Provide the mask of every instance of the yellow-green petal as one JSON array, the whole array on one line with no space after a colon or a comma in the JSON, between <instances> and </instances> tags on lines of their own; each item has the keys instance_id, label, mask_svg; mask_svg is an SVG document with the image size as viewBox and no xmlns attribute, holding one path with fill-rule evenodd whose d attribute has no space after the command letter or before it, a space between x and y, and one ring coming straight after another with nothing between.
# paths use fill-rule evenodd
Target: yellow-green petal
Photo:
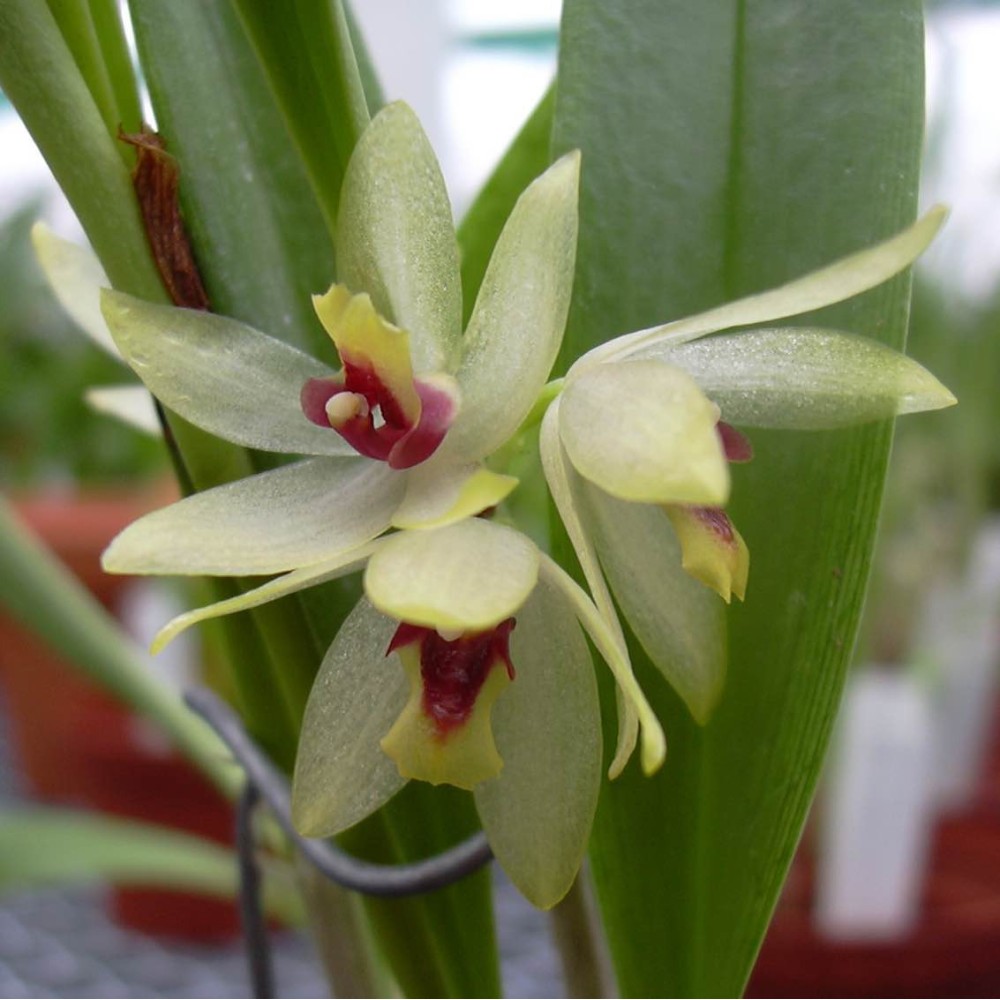
<instances>
[{"instance_id":1,"label":"yellow-green petal","mask_svg":"<svg viewBox=\"0 0 1000 1000\"><path fill-rule=\"evenodd\" d=\"M348 828L379 808L406 783L393 762L381 749L380 743L407 701L407 682L396 655L386 657L386 651L397 625L362 600L346 619L323 660L306 707L295 767L292 794L292 819L301 834L312 837L327 837Z\"/></svg>"},{"instance_id":2,"label":"yellow-green petal","mask_svg":"<svg viewBox=\"0 0 1000 1000\"><path fill-rule=\"evenodd\" d=\"M584 483L581 508L618 603L626 620L655 666L680 695L697 721L705 724L722 694L727 667L725 605L715 593L683 570L681 548L665 512L656 506L626 503Z\"/></svg>"},{"instance_id":3,"label":"yellow-green petal","mask_svg":"<svg viewBox=\"0 0 1000 1000\"><path fill-rule=\"evenodd\" d=\"M732 596L744 600L749 571L749 551L743 539L722 509L667 504L664 509L674 528L682 553L682 568L691 576L716 592L726 603L730 603Z\"/></svg>"},{"instance_id":4,"label":"yellow-green petal","mask_svg":"<svg viewBox=\"0 0 1000 1000\"><path fill-rule=\"evenodd\" d=\"M342 188L336 240L338 278L354 292L370 293L377 311L411 335L414 369L419 373L438 370L453 371L457 358L462 313L458 247L448 197L437 159L416 116L408 106L398 101L377 113L357 143L349 162Z\"/></svg>"},{"instance_id":5,"label":"yellow-green petal","mask_svg":"<svg viewBox=\"0 0 1000 1000\"><path fill-rule=\"evenodd\" d=\"M379 463L356 457L339 459L325 458L303 461L196 494L139 519L118 535L103 555L102 564L107 571L119 573L240 576L279 573L329 560L374 538L388 527L393 512L402 497L405 478Z\"/></svg>"},{"instance_id":6,"label":"yellow-green petal","mask_svg":"<svg viewBox=\"0 0 1000 1000\"><path fill-rule=\"evenodd\" d=\"M373 551L377 541L348 551L332 559L295 570L268 581L260 586L230 598L183 613L170 621L155 635L149 651L156 654L185 630L200 622L250 609L332 579L338 578L360 569Z\"/></svg>"},{"instance_id":7,"label":"yellow-green petal","mask_svg":"<svg viewBox=\"0 0 1000 1000\"><path fill-rule=\"evenodd\" d=\"M442 527L496 506L506 498L518 484L516 477L499 474L478 465L455 465L434 457L408 471L406 493L391 522L396 527L409 529Z\"/></svg>"},{"instance_id":8,"label":"yellow-green petal","mask_svg":"<svg viewBox=\"0 0 1000 1000\"><path fill-rule=\"evenodd\" d=\"M395 763L402 778L422 780L437 785L446 783L469 791L481 783L498 775L505 766L497 749L492 730L492 713L494 704L511 682L505 663L498 659L492 663L467 718L447 733L441 733L424 707L424 687L419 649L412 645L396 650L410 686L410 695L406 705L381 743L382 749Z\"/></svg>"},{"instance_id":9,"label":"yellow-green petal","mask_svg":"<svg viewBox=\"0 0 1000 1000\"><path fill-rule=\"evenodd\" d=\"M630 356L658 355L661 344L679 343L738 326L761 325L829 306L857 295L884 282L913 263L929 245L944 222L948 211L942 206L935 206L913 225L885 241L852 254L776 288L725 304L696 315L617 338L594 350L580 362L581 366L612 358L621 359Z\"/></svg>"},{"instance_id":10,"label":"yellow-green petal","mask_svg":"<svg viewBox=\"0 0 1000 1000\"><path fill-rule=\"evenodd\" d=\"M354 455L353 449L334 430L315 426L303 415L299 396L306 380L334 375L333 370L292 347L232 319L210 313L152 304L121 293L105 290L102 295L102 310L121 354L151 392L162 403L201 428L237 444L269 451L324 455Z\"/></svg>"},{"instance_id":11,"label":"yellow-green petal","mask_svg":"<svg viewBox=\"0 0 1000 1000\"><path fill-rule=\"evenodd\" d=\"M719 413L691 377L679 368L656 361L635 361L594 366L569 380L561 398L559 430L569 458L581 475L616 497L639 502L721 505L727 501L729 489L728 465L715 427Z\"/></svg>"},{"instance_id":12,"label":"yellow-green petal","mask_svg":"<svg viewBox=\"0 0 1000 1000\"><path fill-rule=\"evenodd\" d=\"M365 594L377 609L398 620L437 629L469 631L487 630L518 611L537 581L539 554L535 544L514 529L474 517L445 527L423 531L404 531L388 539L370 559L364 577Z\"/></svg>"},{"instance_id":13,"label":"yellow-green petal","mask_svg":"<svg viewBox=\"0 0 1000 1000\"><path fill-rule=\"evenodd\" d=\"M790 327L758 330L703 339L674 347L662 354L663 360L687 370L721 410L725 421L748 426L795 429L828 429L953 405L956 398L927 370L905 355L878 342L852 334L823 329Z\"/></svg>"},{"instance_id":14,"label":"yellow-green petal","mask_svg":"<svg viewBox=\"0 0 1000 1000\"><path fill-rule=\"evenodd\" d=\"M137 385L131 386L107 386L85 390L84 398L91 407L97 411L113 417L142 432L155 436L161 436L162 430L152 397L144 387Z\"/></svg>"},{"instance_id":15,"label":"yellow-green petal","mask_svg":"<svg viewBox=\"0 0 1000 1000\"><path fill-rule=\"evenodd\" d=\"M578 222L579 153L570 153L559 160L527 188L515 205L493 252L462 345L462 362L457 374L464 404L443 445L447 452L467 461L481 459L501 446L515 433L542 390L560 348L572 290Z\"/></svg>"},{"instance_id":16,"label":"yellow-green petal","mask_svg":"<svg viewBox=\"0 0 1000 1000\"><path fill-rule=\"evenodd\" d=\"M31 236L37 258L48 283L63 308L78 326L99 346L118 361L121 357L102 314L100 300L102 288L109 288L111 284L95 254L89 249L58 237L41 221L32 227Z\"/></svg>"},{"instance_id":17,"label":"yellow-green petal","mask_svg":"<svg viewBox=\"0 0 1000 1000\"><path fill-rule=\"evenodd\" d=\"M517 625L511 636L511 656L517 676L493 709L493 730L504 768L497 777L475 788L476 805L495 856L510 879L535 906L549 909L569 890L583 860L597 802L602 768L602 746L599 699L590 653L573 611L560 592L542 579L517 616Z\"/></svg>"}]
</instances>

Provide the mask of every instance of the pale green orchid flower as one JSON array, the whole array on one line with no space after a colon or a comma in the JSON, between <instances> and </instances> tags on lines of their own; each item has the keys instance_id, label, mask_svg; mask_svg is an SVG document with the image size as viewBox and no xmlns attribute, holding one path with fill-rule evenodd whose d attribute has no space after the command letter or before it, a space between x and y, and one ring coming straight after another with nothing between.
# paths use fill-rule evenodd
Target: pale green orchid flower
<instances>
[{"instance_id":1,"label":"pale green orchid flower","mask_svg":"<svg viewBox=\"0 0 1000 1000\"><path fill-rule=\"evenodd\" d=\"M955 404L953 395L922 367L901 353L857 335L813 328L767 328L717 335L731 328L767 324L842 301L880 284L909 265L923 252L944 220L944 209L937 208L899 235L780 287L666 325L621 336L592 350L571 367L559 399L547 411L540 436L545 475L598 608L610 614L612 595L652 661L681 696L697 721L705 723L722 693L726 662L723 602L744 593L750 560L746 545L722 510L730 491L728 461L749 459L749 443L729 425L807 430L841 427Z\"/></svg>"},{"instance_id":2,"label":"pale green orchid flower","mask_svg":"<svg viewBox=\"0 0 1000 1000\"><path fill-rule=\"evenodd\" d=\"M601 614L585 592L526 536L502 523L473 516L504 501L517 480L483 464L514 437L536 407L560 346L572 286L577 229L578 154L562 157L522 194L499 239L466 330L462 335L457 243L439 167L412 111L397 103L377 114L357 145L345 177L337 237L338 283L315 303L341 358L342 372L229 318L150 304L105 291L102 311L118 349L156 398L191 422L225 439L252 448L313 457L184 499L131 525L109 546L103 564L113 572L241 576L282 574L246 594L183 615L163 628L154 649L196 621L254 606L365 566L365 598L334 640L308 705L296 770L295 815L302 832L321 836L351 826L414 777L474 789L491 846L516 884L539 906L551 906L568 890L583 855L598 795L602 757L599 709L586 634L611 666L628 708L612 770L622 769L642 730L642 766L652 772L665 758L663 731L636 683L618 620Z\"/></svg>"}]
</instances>

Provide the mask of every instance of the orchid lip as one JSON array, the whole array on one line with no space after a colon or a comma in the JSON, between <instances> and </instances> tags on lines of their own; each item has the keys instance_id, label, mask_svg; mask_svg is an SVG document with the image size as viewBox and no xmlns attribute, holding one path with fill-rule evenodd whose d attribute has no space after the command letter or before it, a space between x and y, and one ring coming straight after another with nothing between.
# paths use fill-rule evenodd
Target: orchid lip
<instances>
[{"instance_id":1,"label":"orchid lip","mask_svg":"<svg viewBox=\"0 0 1000 1000\"><path fill-rule=\"evenodd\" d=\"M373 369L367 366L346 364L341 376L309 379L302 388L300 400L303 412L312 423L335 430L362 456L385 462L393 469L408 469L430 458L441 444L458 410L457 393L447 377L439 376L427 379L414 379L414 388L421 404L415 420L408 419L394 397Z\"/></svg>"}]
</instances>

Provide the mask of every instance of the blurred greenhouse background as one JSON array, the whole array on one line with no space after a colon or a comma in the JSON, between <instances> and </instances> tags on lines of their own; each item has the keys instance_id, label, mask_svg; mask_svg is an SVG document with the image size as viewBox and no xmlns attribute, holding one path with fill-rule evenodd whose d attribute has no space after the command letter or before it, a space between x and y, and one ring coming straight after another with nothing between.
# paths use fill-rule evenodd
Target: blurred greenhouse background
<instances>
[{"instance_id":1,"label":"blurred greenhouse background","mask_svg":"<svg viewBox=\"0 0 1000 1000\"><path fill-rule=\"evenodd\" d=\"M751 992L760 996L994 996L1000 987L1000 758L996 740L1000 646L1000 233L1000 4L939 1L928 8L928 133L923 205L944 201L953 210L946 231L918 268L909 351L953 389L961 405L942 414L911 417L898 428L876 566L853 679L825 786ZM80 233L26 133L6 103L0 110L0 374L0 482L39 531L50 523L52 497L99 496L138 490L139 497L107 516L104 527L155 501L167 468L160 443L91 410L82 399L87 389L118 380L120 368L76 332L46 289L30 250L29 229L39 216L72 239ZM403 97L415 107L437 149L459 215L545 90L555 69L559 0L360 0L355 6L390 98ZM93 892L48 890L0 900L0 996L226 996L243 987L236 944L204 945L154 943L112 925ZM513 996L559 996L542 924L512 895L503 896L501 932ZM308 949L299 938L285 938L279 972L296 995L322 995ZM108 595L141 638L171 594L119 590ZM8 773L0 794L9 804L30 793L27 765L9 736L0 746ZM144 747L159 767L165 756L155 737L131 721L122 737ZM142 928L136 901L117 899L117 917ZM960 993L911 992L923 982L960 982ZM81 797L65 778L46 790L55 801ZM893 985L892 975L909 963L906 984ZM170 669L184 677L194 668L175 663ZM106 710L88 703L91 722ZM963 967L950 981L948 962ZM8 708L20 699L7 690ZM11 672L0 662L0 682Z\"/></svg>"}]
</instances>

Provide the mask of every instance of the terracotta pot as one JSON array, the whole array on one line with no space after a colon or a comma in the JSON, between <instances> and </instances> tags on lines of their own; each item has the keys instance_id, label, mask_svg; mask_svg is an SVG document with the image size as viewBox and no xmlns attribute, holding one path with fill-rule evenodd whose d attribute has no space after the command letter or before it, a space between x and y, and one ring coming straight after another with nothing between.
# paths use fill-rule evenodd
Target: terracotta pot
<instances>
[{"instance_id":1,"label":"terracotta pot","mask_svg":"<svg viewBox=\"0 0 1000 1000\"><path fill-rule=\"evenodd\" d=\"M6 617L0 616L0 681L3 685L13 739L13 749L32 793L42 799L91 807L109 813L180 829L224 843L232 843L233 817L232 807L184 760L169 749L163 736L51 652L43 642ZM172 498L159 490L139 495L34 498L15 503L19 514L26 523L109 610L113 612L131 579L104 574L99 565L100 554L116 533L144 512ZM235 906L217 899L170 892L129 888L111 892L112 911L125 924L145 932L197 939L230 937L239 930Z\"/></svg>"}]
</instances>

